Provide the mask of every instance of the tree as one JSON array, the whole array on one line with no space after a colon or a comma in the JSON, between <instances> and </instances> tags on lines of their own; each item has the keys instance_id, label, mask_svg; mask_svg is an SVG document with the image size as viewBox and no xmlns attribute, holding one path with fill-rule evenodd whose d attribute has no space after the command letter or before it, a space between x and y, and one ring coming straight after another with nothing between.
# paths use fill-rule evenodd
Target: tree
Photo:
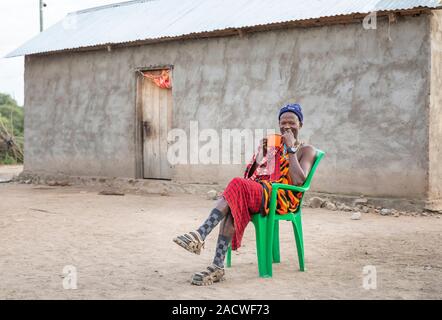
<instances>
[{"instance_id":1,"label":"tree","mask_svg":"<svg viewBox=\"0 0 442 320\"><path fill-rule=\"evenodd\" d=\"M23 148L24 126L24 119L23 108L17 104L17 102L9 95L0 93L0 163L8 164L22 162L23 160Z\"/></svg>"}]
</instances>

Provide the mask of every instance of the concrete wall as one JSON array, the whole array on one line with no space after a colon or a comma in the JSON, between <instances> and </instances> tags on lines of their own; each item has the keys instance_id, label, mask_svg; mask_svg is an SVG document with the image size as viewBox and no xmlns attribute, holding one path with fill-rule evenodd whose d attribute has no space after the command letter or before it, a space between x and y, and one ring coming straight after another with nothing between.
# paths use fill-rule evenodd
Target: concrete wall
<instances>
[{"instance_id":1,"label":"concrete wall","mask_svg":"<svg viewBox=\"0 0 442 320\"><path fill-rule=\"evenodd\" d=\"M200 128L277 128L277 112L280 106L290 101L298 101L303 107L306 121L300 137L327 152L314 180L313 189L323 192L416 198L422 199L427 195L429 157L428 98L430 87L430 19L426 16L399 18L396 24L378 21L377 30L364 30L360 24L293 29L252 34L241 37L180 41L114 50L27 57L25 73L25 127L25 170L36 172L58 172L75 175L135 176L135 67L173 64L174 127L188 129L190 120L198 120ZM242 174L243 166L190 165L175 167L175 180L226 183L231 177ZM432 133L441 129L434 124Z\"/></svg>"},{"instance_id":2,"label":"concrete wall","mask_svg":"<svg viewBox=\"0 0 442 320\"><path fill-rule=\"evenodd\" d=\"M431 19L431 83L429 129L429 192L428 196L429 200L440 200L442 209L442 91L441 93L442 85L442 12L434 10Z\"/></svg>"}]
</instances>

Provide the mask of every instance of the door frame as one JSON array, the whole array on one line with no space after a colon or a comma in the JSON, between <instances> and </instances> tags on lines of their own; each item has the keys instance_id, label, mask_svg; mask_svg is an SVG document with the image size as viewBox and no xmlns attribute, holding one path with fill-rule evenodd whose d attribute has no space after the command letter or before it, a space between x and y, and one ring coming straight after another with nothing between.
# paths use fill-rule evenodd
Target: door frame
<instances>
[{"instance_id":1,"label":"door frame","mask_svg":"<svg viewBox=\"0 0 442 320\"><path fill-rule=\"evenodd\" d=\"M144 179L144 172L143 135L143 128L142 124L143 118L142 110L143 104L141 92L142 88L142 72L151 71L162 70L166 69L171 71L171 81L173 85L173 73L174 65L151 65L146 67L141 67L135 68L134 76L135 86L135 110L134 125L135 161L135 179ZM172 92L172 106L173 104L173 90Z\"/></svg>"}]
</instances>

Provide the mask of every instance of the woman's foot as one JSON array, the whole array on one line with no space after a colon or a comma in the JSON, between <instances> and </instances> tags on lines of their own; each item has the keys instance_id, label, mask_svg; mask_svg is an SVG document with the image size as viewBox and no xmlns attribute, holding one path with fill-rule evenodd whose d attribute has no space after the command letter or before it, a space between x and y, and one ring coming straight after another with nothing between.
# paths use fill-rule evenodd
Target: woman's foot
<instances>
[{"instance_id":1,"label":"woman's foot","mask_svg":"<svg viewBox=\"0 0 442 320\"><path fill-rule=\"evenodd\" d=\"M223 281L225 273L224 269L217 266L213 264L213 265L207 267L205 271L200 272L196 273L192 276L191 284L201 286L210 285L217 282Z\"/></svg>"},{"instance_id":2,"label":"woman's foot","mask_svg":"<svg viewBox=\"0 0 442 320\"><path fill-rule=\"evenodd\" d=\"M200 234L196 231L193 232L191 232L178 236L172 240L174 241L174 242L188 251L199 255L201 253L201 249L205 247L204 246L205 241L203 241Z\"/></svg>"}]
</instances>

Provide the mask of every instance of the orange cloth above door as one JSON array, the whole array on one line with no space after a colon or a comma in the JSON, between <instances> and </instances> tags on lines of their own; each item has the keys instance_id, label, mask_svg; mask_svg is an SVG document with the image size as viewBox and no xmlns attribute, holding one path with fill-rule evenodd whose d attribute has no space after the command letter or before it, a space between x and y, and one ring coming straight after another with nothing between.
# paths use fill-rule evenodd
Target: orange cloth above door
<instances>
[{"instance_id":1,"label":"orange cloth above door","mask_svg":"<svg viewBox=\"0 0 442 320\"><path fill-rule=\"evenodd\" d=\"M165 89L171 89L172 87L170 79L170 70L160 70L158 71L147 71L143 72L143 76L149 79L159 87Z\"/></svg>"}]
</instances>

